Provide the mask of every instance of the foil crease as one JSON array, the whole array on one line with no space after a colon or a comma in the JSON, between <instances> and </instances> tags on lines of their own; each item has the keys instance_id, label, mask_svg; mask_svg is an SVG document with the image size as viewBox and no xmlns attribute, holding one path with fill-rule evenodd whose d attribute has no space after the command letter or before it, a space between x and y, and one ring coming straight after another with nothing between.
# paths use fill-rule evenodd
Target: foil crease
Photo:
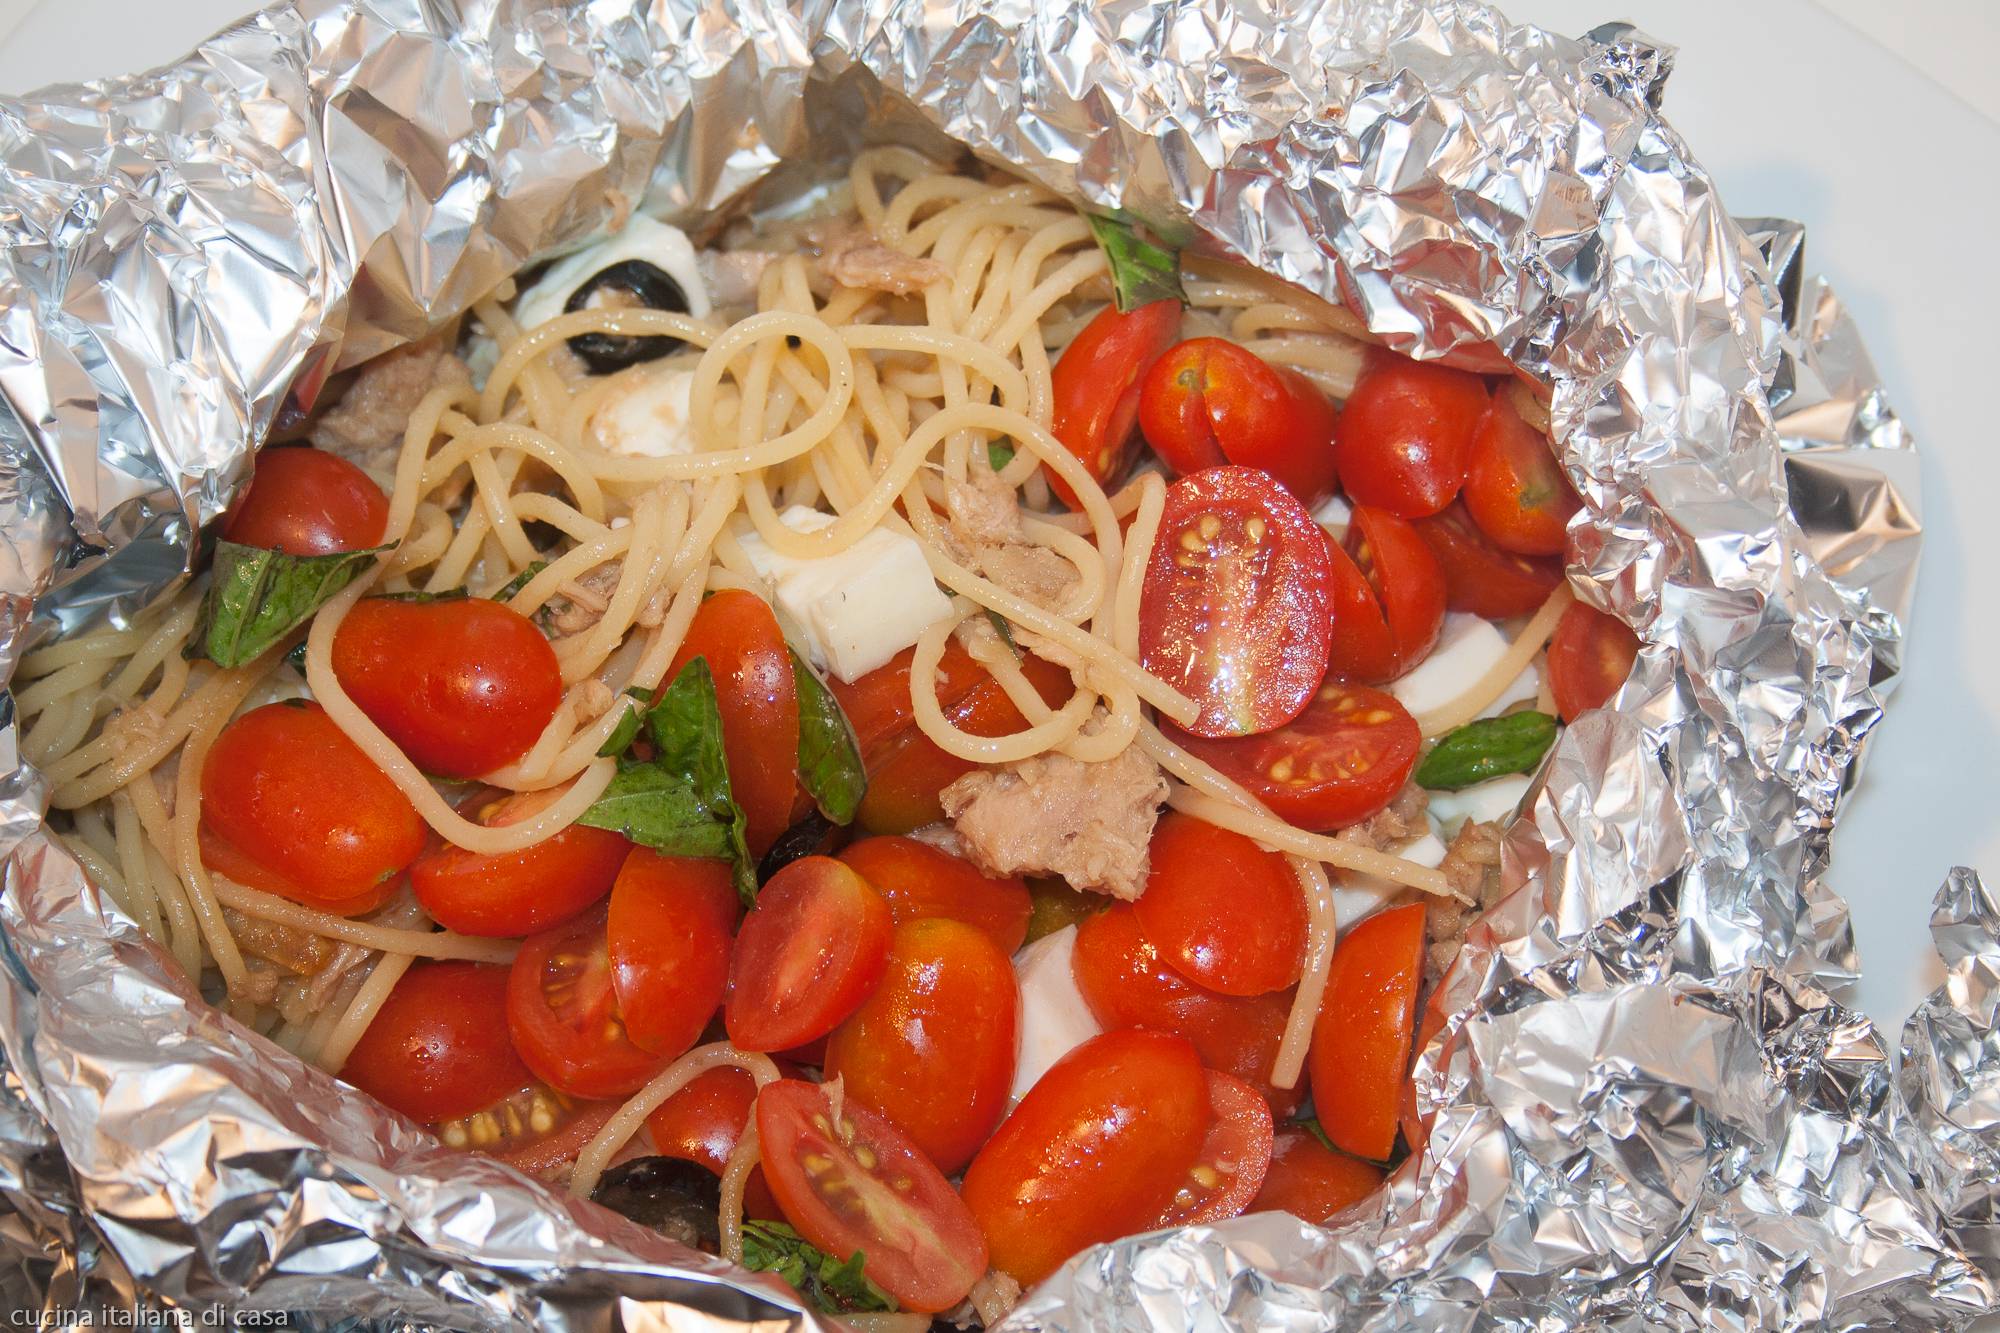
<instances>
[{"instance_id":1,"label":"foil crease","mask_svg":"<svg viewBox=\"0 0 2000 1333\"><path fill-rule=\"evenodd\" d=\"M1413 1153L1382 1192L1322 1230L1276 1214L1119 1242L1083 1254L1025 1299L1008 1329L1954 1328L2000 1305L1993 1180L2000 1176L2000 905L1970 872L1952 872L1933 919L1948 978L1890 1046L1838 997L1859 963L1843 905L1826 885L1828 835L1900 663L1920 536L1912 447L1838 298L1805 272L1795 224L1734 219L1658 108L1672 53L1624 26L1565 40L1453 0L972 3L967 0L601 0L558 7L494 0L453 7L314 0L264 11L159 72L0 103L0 675L39 638L102 617L119 623L180 585L290 388L441 324L518 266L586 240L627 200L697 229L774 172L850 152L864 136L967 146L1093 206L1126 208L1167 232L1349 304L1392 346L1540 381L1583 509L1573 526L1578 592L1638 628L1645 650L1614 704L1567 729L1505 841L1505 900L1477 925L1428 1008ZM469 1328L815 1327L786 1290L457 1153L206 1008L40 825L45 796L0 697L0 1047L0 1292L13 1308L63 1310L155 1303L289 1312L299 1327L368 1319Z\"/></svg>"}]
</instances>

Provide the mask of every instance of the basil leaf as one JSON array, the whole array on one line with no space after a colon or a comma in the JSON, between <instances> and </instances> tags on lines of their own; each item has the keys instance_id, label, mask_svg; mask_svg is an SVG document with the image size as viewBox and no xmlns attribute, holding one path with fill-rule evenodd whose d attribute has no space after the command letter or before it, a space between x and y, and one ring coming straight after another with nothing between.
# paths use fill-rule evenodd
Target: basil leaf
<instances>
[{"instance_id":1,"label":"basil leaf","mask_svg":"<svg viewBox=\"0 0 2000 1333\"><path fill-rule=\"evenodd\" d=\"M774 1272L824 1313L836 1315L869 1312L892 1312L898 1309L896 1302L864 1275L864 1254L858 1250L845 1261L838 1261L805 1241L796 1230L780 1222L747 1220L742 1224L743 1266L749 1270Z\"/></svg>"},{"instance_id":2,"label":"basil leaf","mask_svg":"<svg viewBox=\"0 0 2000 1333\"><path fill-rule=\"evenodd\" d=\"M687 778L649 761L622 764L603 794L576 820L580 824L617 831L632 841L671 855L726 858L732 855L729 825L715 818L711 805Z\"/></svg>"},{"instance_id":3,"label":"basil leaf","mask_svg":"<svg viewBox=\"0 0 2000 1333\"><path fill-rule=\"evenodd\" d=\"M622 755L639 735L647 709L643 704L626 710L607 739L597 752L598 757L616 757Z\"/></svg>"},{"instance_id":4,"label":"basil leaf","mask_svg":"<svg viewBox=\"0 0 2000 1333\"><path fill-rule=\"evenodd\" d=\"M988 441L987 450L989 465L996 474L1015 458L1016 451L1012 444L1001 440Z\"/></svg>"},{"instance_id":5,"label":"basil leaf","mask_svg":"<svg viewBox=\"0 0 2000 1333\"><path fill-rule=\"evenodd\" d=\"M800 781L825 818L842 825L852 822L868 783L854 731L835 697L795 650L788 649L792 661L800 724L796 767Z\"/></svg>"},{"instance_id":6,"label":"basil leaf","mask_svg":"<svg viewBox=\"0 0 2000 1333\"><path fill-rule=\"evenodd\" d=\"M1305 1131L1330 1151L1338 1151L1318 1121L1315 1117L1305 1117L1293 1123L1292 1127Z\"/></svg>"},{"instance_id":7,"label":"basil leaf","mask_svg":"<svg viewBox=\"0 0 2000 1333\"><path fill-rule=\"evenodd\" d=\"M1143 238L1133 223L1108 215L1084 214L1087 222L1109 264L1116 308L1125 313L1156 301L1170 299L1186 304L1186 296L1179 278L1178 253L1161 247Z\"/></svg>"},{"instance_id":8,"label":"basil leaf","mask_svg":"<svg viewBox=\"0 0 2000 1333\"><path fill-rule=\"evenodd\" d=\"M1415 774L1417 784L1431 790L1457 790L1501 775L1530 772L1538 765L1557 734L1557 718L1535 711L1522 711L1469 723L1446 734L1422 761Z\"/></svg>"},{"instance_id":9,"label":"basil leaf","mask_svg":"<svg viewBox=\"0 0 2000 1333\"><path fill-rule=\"evenodd\" d=\"M548 566L548 561L539 559L530 562L505 585L493 594L491 600L503 602L509 601L523 589L528 583Z\"/></svg>"},{"instance_id":10,"label":"basil leaf","mask_svg":"<svg viewBox=\"0 0 2000 1333\"><path fill-rule=\"evenodd\" d=\"M986 616L1000 637L1013 652L1017 660L1020 656L1020 651L1010 622L998 612L988 607Z\"/></svg>"},{"instance_id":11,"label":"basil leaf","mask_svg":"<svg viewBox=\"0 0 2000 1333\"><path fill-rule=\"evenodd\" d=\"M366 570L391 546L316 556L300 556L219 540L214 551L211 580L200 625L184 653L190 657L205 657L228 669L252 662L311 617L314 612Z\"/></svg>"},{"instance_id":12,"label":"basil leaf","mask_svg":"<svg viewBox=\"0 0 2000 1333\"><path fill-rule=\"evenodd\" d=\"M463 586L436 592L414 590L392 593L370 594L378 599L421 605L464 600L470 596L468 592Z\"/></svg>"}]
</instances>

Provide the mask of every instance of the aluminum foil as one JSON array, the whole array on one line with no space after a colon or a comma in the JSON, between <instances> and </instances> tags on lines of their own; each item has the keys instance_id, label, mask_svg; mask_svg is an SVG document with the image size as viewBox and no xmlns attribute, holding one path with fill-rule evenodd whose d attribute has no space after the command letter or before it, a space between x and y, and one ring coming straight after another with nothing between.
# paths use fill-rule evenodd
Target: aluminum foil
<instances>
[{"instance_id":1,"label":"aluminum foil","mask_svg":"<svg viewBox=\"0 0 2000 1333\"><path fill-rule=\"evenodd\" d=\"M1828 835L1899 664L1919 539L1910 444L1839 301L1802 271L1796 226L1734 221L1657 106L1672 54L1618 26L1567 41L1450 0L975 3L971 0L413 5L386 0L314 0L264 12L159 73L0 104L0 674L39 636L142 609L178 585L290 388L426 331L523 263L589 237L627 199L697 227L773 172L838 157L866 136L966 145L1084 202L1130 209L1164 230L1346 302L1397 348L1525 374L1547 386L1567 468L1587 503L1574 525L1578 591L1639 628L1645 651L1613 706L1568 728L1506 841L1506 900L1478 926L1433 1001L1417 1075L1420 1148L1380 1193L1324 1230L1272 1215L1112 1244L1085 1253L1025 1300L1009 1329L1951 1328L2000 1305L1994 1182L2000 1175L2000 904L1969 873L1952 872L1933 919L1948 981L1910 1020L1898 1052L1836 998L1858 965L1844 907L1825 885ZM457 1153L208 1010L40 828L42 786L13 752L12 712L0 695L0 1045L1 1297L46 1311L150 1302L288 1312L296 1327L376 1318L468 1328L775 1328L812 1323L784 1290Z\"/></svg>"}]
</instances>

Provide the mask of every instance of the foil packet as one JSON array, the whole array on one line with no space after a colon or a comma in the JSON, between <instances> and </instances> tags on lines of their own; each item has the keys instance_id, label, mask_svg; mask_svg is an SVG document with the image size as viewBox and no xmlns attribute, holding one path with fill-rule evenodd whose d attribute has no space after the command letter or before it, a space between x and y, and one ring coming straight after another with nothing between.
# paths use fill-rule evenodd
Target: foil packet
<instances>
[{"instance_id":1,"label":"foil packet","mask_svg":"<svg viewBox=\"0 0 2000 1333\"><path fill-rule=\"evenodd\" d=\"M1579 493L1571 581L1640 632L1645 648L1615 703L1566 730L1505 840L1506 899L1476 927L1431 1003L1415 1081L1424 1143L1380 1193L1323 1229L1271 1214L1093 1248L1025 1298L1006 1329L1945 1329L2000 1307L2000 903L1970 872L1952 871L1932 918L1948 977L1892 1045L1837 997L1858 966L1844 907L1826 885L1828 836L1899 665L1920 536L1910 444L1838 299L1803 272L1797 226L1735 220L1657 107L1672 53L1618 25L1570 41L1453 0L966 3L961 0L597 0L566 5L309 0L260 13L164 71L0 103L0 678L34 642L100 619L119 624L180 586L290 390L442 324L517 267L588 239L626 202L696 227L760 186L878 139L969 148L1096 208L1114 208L1348 305L1397 349L1538 379ZM37 1317L158 1307L327 1328L623 1329L819 1327L788 1290L457 1152L208 1009L42 827L45 789L17 752L11 697L0 693L0 1047L0 1299Z\"/></svg>"}]
</instances>

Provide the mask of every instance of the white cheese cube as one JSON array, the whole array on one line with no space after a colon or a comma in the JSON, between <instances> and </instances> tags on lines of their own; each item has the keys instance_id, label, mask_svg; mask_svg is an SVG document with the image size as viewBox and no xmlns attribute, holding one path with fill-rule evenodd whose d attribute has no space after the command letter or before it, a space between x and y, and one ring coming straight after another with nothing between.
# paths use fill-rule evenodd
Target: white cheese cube
<instances>
[{"instance_id":1,"label":"white cheese cube","mask_svg":"<svg viewBox=\"0 0 2000 1333\"><path fill-rule=\"evenodd\" d=\"M1352 505L1344 495L1335 493L1322 500L1312 511L1313 520L1324 528L1328 528L1343 533L1352 521Z\"/></svg>"},{"instance_id":2,"label":"white cheese cube","mask_svg":"<svg viewBox=\"0 0 2000 1333\"><path fill-rule=\"evenodd\" d=\"M649 365L638 367L601 403L591 418L591 429L597 443L608 452L645 457L662 457L692 453L696 448L691 422L691 391L695 376L692 369Z\"/></svg>"},{"instance_id":3,"label":"white cheese cube","mask_svg":"<svg viewBox=\"0 0 2000 1333\"><path fill-rule=\"evenodd\" d=\"M1490 779L1455 792L1437 791L1430 793L1428 812L1448 836L1454 836L1461 825L1468 820L1476 822L1490 822L1510 816L1530 788L1531 778L1521 775L1508 775Z\"/></svg>"},{"instance_id":4,"label":"white cheese cube","mask_svg":"<svg viewBox=\"0 0 2000 1333\"><path fill-rule=\"evenodd\" d=\"M1333 898L1337 936L1359 921L1383 908L1404 891L1405 886L1380 877L1348 871L1334 871ZM1428 831L1396 848L1389 849L1392 854L1428 867L1436 867L1446 855L1446 844L1433 832Z\"/></svg>"},{"instance_id":5,"label":"white cheese cube","mask_svg":"<svg viewBox=\"0 0 2000 1333\"><path fill-rule=\"evenodd\" d=\"M1509 650L1510 642L1494 625L1479 616L1455 612L1446 616L1437 645L1421 663L1387 688L1413 714L1424 714L1452 702L1480 679ZM1530 664L1481 716L1492 716L1516 702L1535 698L1540 683L1535 668Z\"/></svg>"},{"instance_id":6,"label":"white cheese cube","mask_svg":"<svg viewBox=\"0 0 2000 1333\"><path fill-rule=\"evenodd\" d=\"M712 309L694 249L684 233L643 214L633 214L621 230L551 264L536 283L518 297L511 313L524 330L529 330L563 312L566 303L575 290L606 267L629 260L648 262L674 280L686 295L691 317L704 318Z\"/></svg>"},{"instance_id":7,"label":"white cheese cube","mask_svg":"<svg viewBox=\"0 0 2000 1333\"><path fill-rule=\"evenodd\" d=\"M1069 925L1025 947L1015 956L1014 964L1021 991L1020 1046L1009 1102L1018 1102L1049 1068L1072 1049L1102 1032L1075 982L1072 967L1077 928Z\"/></svg>"}]
</instances>

